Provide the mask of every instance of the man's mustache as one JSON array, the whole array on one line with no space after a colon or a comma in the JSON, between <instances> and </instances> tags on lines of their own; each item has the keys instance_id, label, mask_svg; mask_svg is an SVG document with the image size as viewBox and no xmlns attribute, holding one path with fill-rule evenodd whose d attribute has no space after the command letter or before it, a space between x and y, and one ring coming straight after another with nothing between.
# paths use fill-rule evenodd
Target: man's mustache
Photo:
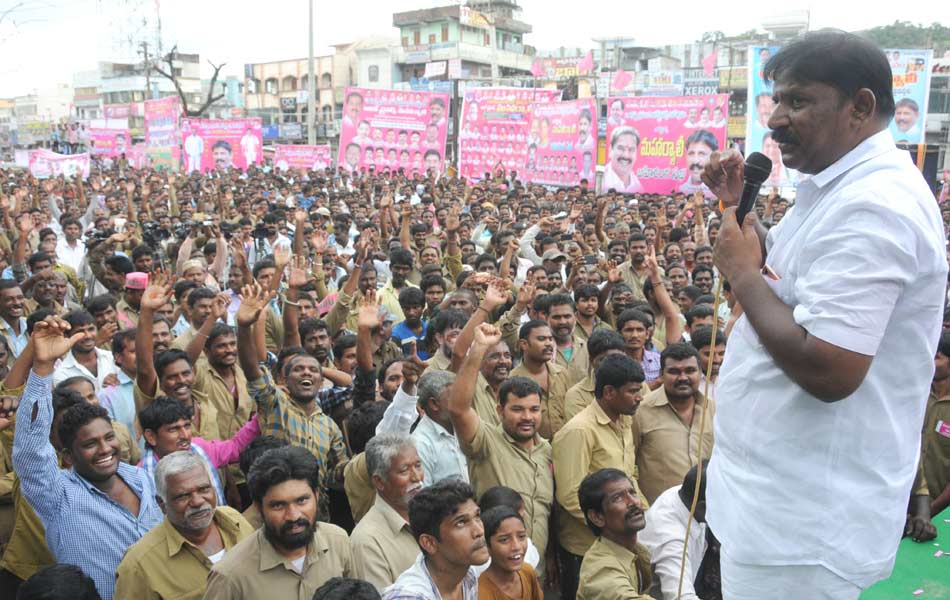
<instances>
[{"instance_id":1,"label":"man's mustache","mask_svg":"<svg viewBox=\"0 0 950 600\"><path fill-rule=\"evenodd\" d=\"M798 143L798 138L791 133L787 128L782 128L773 130L771 134L772 139L778 143Z\"/></svg>"}]
</instances>

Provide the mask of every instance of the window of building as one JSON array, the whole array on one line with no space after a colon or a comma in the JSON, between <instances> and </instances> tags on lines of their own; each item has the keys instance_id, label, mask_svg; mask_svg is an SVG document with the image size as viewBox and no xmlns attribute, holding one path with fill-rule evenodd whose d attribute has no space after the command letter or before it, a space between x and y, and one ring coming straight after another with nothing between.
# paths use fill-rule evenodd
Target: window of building
<instances>
[{"instance_id":1,"label":"window of building","mask_svg":"<svg viewBox=\"0 0 950 600\"><path fill-rule=\"evenodd\" d=\"M322 117L324 121L328 121L332 120L333 116L333 108L329 105L324 105L322 108L323 117Z\"/></svg>"},{"instance_id":2,"label":"window of building","mask_svg":"<svg viewBox=\"0 0 950 600\"><path fill-rule=\"evenodd\" d=\"M260 89L260 80L253 78L247 79L247 84L246 88L248 94L258 94Z\"/></svg>"},{"instance_id":3,"label":"window of building","mask_svg":"<svg viewBox=\"0 0 950 600\"><path fill-rule=\"evenodd\" d=\"M448 24L443 24L441 30L441 41L446 42L448 41L449 37L449 28Z\"/></svg>"},{"instance_id":4,"label":"window of building","mask_svg":"<svg viewBox=\"0 0 950 600\"><path fill-rule=\"evenodd\" d=\"M413 32L413 44L416 45L420 45L421 43L421 32L417 30Z\"/></svg>"},{"instance_id":5,"label":"window of building","mask_svg":"<svg viewBox=\"0 0 950 600\"><path fill-rule=\"evenodd\" d=\"M402 39L402 45L403 47L407 47L409 44L409 39L407 36L403 36Z\"/></svg>"},{"instance_id":6,"label":"window of building","mask_svg":"<svg viewBox=\"0 0 950 600\"><path fill-rule=\"evenodd\" d=\"M308 77L306 75L299 77L299 81L298 88L300 90L305 90L309 89L308 84Z\"/></svg>"},{"instance_id":7,"label":"window of building","mask_svg":"<svg viewBox=\"0 0 950 600\"><path fill-rule=\"evenodd\" d=\"M429 34L428 39L428 43L431 44L435 44L437 40L436 35L434 34Z\"/></svg>"},{"instance_id":8,"label":"window of building","mask_svg":"<svg viewBox=\"0 0 950 600\"><path fill-rule=\"evenodd\" d=\"M275 78L268 78L265 82L265 93L272 94L278 94L278 80Z\"/></svg>"},{"instance_id":9,"label":"window of building","mask_svg":"<svg viewBox=\"0 0 950 600\"><path fill-rule=\"evenodd\" d=\"M486 46L490 46L491 44L491 39L490 34L486 32L485 34L484 32L484 45Z\"/></svg>"},{"instance_id":10,"label":"window of building","mask_svg":"<svg viewBox=\"0 0 950 600\"><path fill-rule=\"evenodd\" d=\"M330 73L323 73L321 77L320 84L320 88L328 88L332 87L332 77Z\"/></svg>"},{"instance_id":11,"label":"window of building","mask_svg":"<svg viewBox=\"0 0 950 600\"><path fill-rule=\"evenodd\" d=\"M296 90L297 86L297 81L295 77L288 75L283 80L281 85L281 89L286 92Z\"/></svg>"},{"instance_id":12,"label":"window of building","mask_svg":"<svg viewBox=\"0 0 950 600\"><path fill-rule=\"evenodd\" d=\"M368 80L371 82L379 82L379 67L376 65L370 65L368 69Z\"/></svg>"}]
</instances>

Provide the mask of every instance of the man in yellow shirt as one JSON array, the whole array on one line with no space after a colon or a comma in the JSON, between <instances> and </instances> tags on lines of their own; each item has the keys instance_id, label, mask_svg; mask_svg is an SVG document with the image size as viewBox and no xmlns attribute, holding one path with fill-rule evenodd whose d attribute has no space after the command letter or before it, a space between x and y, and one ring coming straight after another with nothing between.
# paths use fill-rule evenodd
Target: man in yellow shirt
<instances>
[{"instance_id":1,"label":"man in yellow shirt","mask_svg":"<svg viewBox=\"0 0 950 600\"><path fill-rule=\"evenodd\" d=\"M189 451L177 451L163 457L155 471L157 500L166 517L164 521L131 546L118 566L115 597L119 599L130 598L156 600L163 598L199 599L203 596L209 571L241 540L253 533L251 525L234 509L217 505L215 491L208 468L201 458Z\"/></svg>"}]
</instances>

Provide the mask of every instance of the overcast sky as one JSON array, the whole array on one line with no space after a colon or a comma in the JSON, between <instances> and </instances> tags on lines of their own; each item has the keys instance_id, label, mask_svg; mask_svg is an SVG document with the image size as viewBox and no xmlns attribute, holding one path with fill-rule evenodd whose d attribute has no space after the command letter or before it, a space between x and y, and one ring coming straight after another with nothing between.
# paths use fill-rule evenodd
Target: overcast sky
<instances>
[{"instance_id":1,"label":"overcast sky","mask_svg":"<svg viewBox=\"0 0 950 600\"><path fill-rule=\"evenodd\" d=\"M6 8L20 6L0 24L0 99L25 94L58 83L72 83L72 73L95 69L98 61L128 59L130 40L155 39L153 29L140 27L143 18L154 24L156 5L160 5L163 43L167 49L176 43L181 51L200 53L207 74L207 60L227 63L226 74L242 74L243 64L307 56L307 0L0 0L0 15ZM717 11L708 0L682 0L676 3L656 2L664 10L645 8L650 3L591 0L570 3L563 0L521 0L522 20L534 26L534 32L526 36L526 43L543 51L561 47L592 47L591 38L625 36L645 45L689 42L698 39L704 31L721 30L730 36L757 27L780 11L809 10L812 28L835 27L855 31L905 18L926 23L941 19L949 21L946 0L917 0L908 12L884 14L882 10L856 10L852 2L790 0L781 4L749 0L733 0ZM453 0L315 0L316 53L328 54L330 44L348 42L368 34L398 35L392 24L392 12L450 4Z\"/></svg>"}]
</instances>

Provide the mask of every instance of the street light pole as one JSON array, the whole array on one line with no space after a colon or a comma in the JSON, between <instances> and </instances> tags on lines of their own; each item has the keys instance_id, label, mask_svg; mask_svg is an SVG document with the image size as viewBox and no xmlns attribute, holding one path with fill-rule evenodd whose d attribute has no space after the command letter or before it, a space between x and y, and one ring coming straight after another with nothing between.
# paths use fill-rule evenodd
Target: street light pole
<instances>
[{"instance_id":1,"label":"street light pole","mask_svg":"<svg viewBox=\"0 0 950 600\"><path fill-rule=\"evenodd\" d=\"M315 97L316 91L314 65L314 32L313 9L313 0L309 0L309 43L308 66L308 85L307 108L307 137L309 145L314 145L316 141L315 114L316 110L315 105Z\"/></svg>"}]
</instances>

